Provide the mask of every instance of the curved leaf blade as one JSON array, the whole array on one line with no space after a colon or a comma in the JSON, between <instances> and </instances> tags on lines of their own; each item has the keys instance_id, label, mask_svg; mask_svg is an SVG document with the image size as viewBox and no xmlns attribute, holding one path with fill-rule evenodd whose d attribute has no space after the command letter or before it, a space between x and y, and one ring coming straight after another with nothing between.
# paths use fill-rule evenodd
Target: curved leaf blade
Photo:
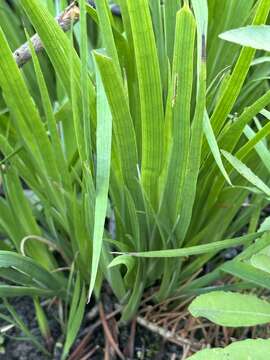
<instances>
[{"instance_id":1,"label":"curved leaf blade","mask_svg":"<svg viewBox=\"0 0 270 360\"><path fill-rule=\"evenodd\" d=\"M244 46L253 48L259 50L270 51L270 25L261 25L259 26L248 26L240 28L227 31L219 35L221 39L231 42Z\"/></svg>"}]
</instances>

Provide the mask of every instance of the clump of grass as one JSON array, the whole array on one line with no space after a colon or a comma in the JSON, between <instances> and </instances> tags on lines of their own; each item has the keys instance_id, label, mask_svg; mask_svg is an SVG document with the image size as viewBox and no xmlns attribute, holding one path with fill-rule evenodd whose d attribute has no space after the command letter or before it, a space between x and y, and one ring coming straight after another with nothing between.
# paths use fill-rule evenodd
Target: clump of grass
<instances>
[{"instance_id":1,"label":"clump of grass","mask_svg":"<svg viewBox=\"0 0 270 360\"><path fill-rule=\"evenodd\" d=\"M9 281L7 285L0 285L0 295L58 296L71 305L67 325L67 337L63 358L66 357L80 325L87 296L99 296L102 282L106 278L123 307L122 319L127 321L135 315L145 289L159 284L155 297L159 301L180 293L185 296L204 292L213 281L221 276L220 266L225 261L219 254L220 250L239 245L247 246L260 236L256 231L259 211L266 204L259 193L248 186L250 180L239 167L240 160L267 182L268 174L259 155L269 133L265 109L270 102L270 93L266 76L269 68L254 62L256 50L227 43L218 38L218 34L232 27L237 27L250 23L256 25L265 23L269 13L269 0L228 2L185 1L182 6L175 0L166 2L118 0L123 20L113 17L106 0L97 1L95 9L80 0L80 26L75 25L67 36L53 19L54 3L48 0L47 8L38 0L21 0L19 9L23 11L40 37L48 57L38 58L31 46L33 62L21 71L15 62L8 41L14 51L21 37L20 27L11 35L11 23L2 19L0 37L0 86L3 94L2 103L0 148L3 155L2 175L5 197L0 199L0 226L8 241L2 243L0 258L0 275ZM210 274L194 279L195 274L211 259L214 269ZM103 228L108 211L115 220L115 232ZM246 136L245 129L260 112L260 118L255 121L257 128ZM61 272L50 272L66 266L71 269L69 279ZM239 237L239 232L249 223L249 232ZM253 184L257 189L263 190L256 178ZM38 270L39 278L33 277L32 267ZM4 4L4 11L12 17L9 8ZM246 280L239 286L250 287L250 283ZM249 195L249 207L242 206ZM52 67L49 71L44 68L44 62Z\"/></svg>"}]
</instances>

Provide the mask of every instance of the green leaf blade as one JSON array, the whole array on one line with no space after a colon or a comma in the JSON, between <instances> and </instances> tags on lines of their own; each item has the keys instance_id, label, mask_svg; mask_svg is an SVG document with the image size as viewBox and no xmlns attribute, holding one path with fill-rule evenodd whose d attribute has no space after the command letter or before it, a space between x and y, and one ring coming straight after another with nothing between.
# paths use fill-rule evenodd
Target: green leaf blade
<instances>
[{"instance_id":1,"label":"green leaf blade","mask_svg":"<svg viewBox=\"0 0 270 360\"><path fill-rule=\"evenodd\" d=\"M142 164L141 169L142 183L153 207L157 209L158 197L158 182L163 164L163 140L164 118L162 98L162 91L158 57L148 2L145 0L139 0L135 2L132 0L127 0L134 45L140 93L142 133Z\"/></svg>"},{"instance_id":2,"label":"green leaf blade","mask_svg":"<svg viewBox=\"0 0 270 360\"><path fill-rule=\"evenodd\" d=\"M260 299L253 295L241 294L229 292L216 291L218 292L212 292L208 294L204 294L196 298L189 307L189 310L194 317L204 317L218 325L230 327L242 327L253 326L270 322L270 303Z\"/></svg>"}]
</instances>

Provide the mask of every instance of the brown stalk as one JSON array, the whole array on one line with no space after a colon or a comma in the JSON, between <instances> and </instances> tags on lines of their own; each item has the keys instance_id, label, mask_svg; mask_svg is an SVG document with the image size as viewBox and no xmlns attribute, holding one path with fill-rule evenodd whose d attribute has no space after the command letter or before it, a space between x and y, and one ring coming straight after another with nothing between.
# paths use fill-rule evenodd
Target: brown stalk
<instances>
[{"instance_id":1,"label":"brown stalk","mask_svg":"<svg viewBox=\"0 0 270 360\"><path fill-rule=\"evenodd\" d=\"M105 314L102 303L99 303L99 307L100 317L105 335L109 345L110 345L121 360L124 360L125 358L121 351L120 350L112 335L111 331L107 322Z\"/></svg>"},{"instance_id":2,"label":"brown stalk","mask_svg":"<svg viewBox=\"0 0 270 360\"><path fill-rule=\"evenodd\" d=\"M71 25L76 23L80 17L80 10L78 4L78 0L74 0L60 15L55 18L56 21L65 33L71 29ZM28 42L26 42L13 52L13 56L18 66L21 67L28 62L31 58L31 51ZM44 47L40 38L38 34L34 34L30 39L33 45L35 52L38 53L42 51ZM117 16L121 16L121 12L119 6L115 5L111 5L110 8L113 15ZM89 5L95 8L95 2L92 0L87 0Z\"/></svg>"},{"instance_id":3,"label":"brown stalk","mask_svg":"<svg viewBox=\"0 0 270 360\"><path fill-rule=\"evenodd\" d=\"M79 8L76 1L73 1L60 15L55 18L57 22L64 32L67 32L71 27L71 23L75 23L79 20L80 12ZM31 58L31 52L28 41L14 51L13 56L18 66L21 67L28 62ZM30 39L33 45L35 52L37 53L41 52L44 48L41 40L38 34L34 34Z\"/></svg>"}]
</instances>

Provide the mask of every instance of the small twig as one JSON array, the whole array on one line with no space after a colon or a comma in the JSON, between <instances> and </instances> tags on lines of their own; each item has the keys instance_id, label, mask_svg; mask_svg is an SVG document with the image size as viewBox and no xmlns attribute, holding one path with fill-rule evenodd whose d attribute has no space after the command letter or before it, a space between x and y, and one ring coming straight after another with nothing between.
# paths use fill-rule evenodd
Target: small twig
<instances>
[{"instance_id":1,"label":"small twig","mask_svg":"<svg viewBox=\"0 0 270 360\"><path fill-rule=\"evenodd\" d=\"M199 346L195 344L193 344L188 340L179 336L179 335L175 334L170 331L160 327L155 324L152 323L139 316L137 319L138 324L159 335L165 339L166 340L183 347L184 346L190 346L190 349L195 352L199 350Z\"/></svg>"},{"instance_id":2,"label":"small twig","mask_svg":"<svg viewBox=\"0 0 270 360\"><path fill-rule=\"evenodd\" d=\"M73 25L80 19L80 10L78 6L78 2L79 1L75 0L58 16L55 19L64 32L70 31L72 23ZM21 67L27 63L32 57L28 41L14 51L13 56L18 66ZM39 35L36 34L31 37L30 41L32 42L34 50L37 53L41 52L44 48L41 40ZM113 15L117 16L121 16L121 12L118 5L111 5L110 8ZM92 0L87 0L89 5L95 8L95 2Z\"/></svg>"},{"instance_id":3,"label":"small twig","mask_svg":"<svg viewBox=\"0 0 270 360\"><path fill-rule=\"evenodd\" d=\"M79 8L76 1L73 1L60 15L55 18L62 30L66 32L71 28L71 24L76 22L79 20L80 12ZM13 56L18 66L21 67L28 62L31 58L31 52L28 41L26 42L13 53ZM44 47L40 38L38 34L36 34L29 40L32 42L35 52L38 53L42 51Z\"/></svg>"},{"instance_id":4,"label":"small twig","mask_svg":"<svg viewBox=\"0 0 270 360\"><path fill-rule=\"evenodd\" d=\"M105 340L104 356L104 360L110 360L111 355L110 354L110 347L107 337Z\"/></svg>"},{"instance_id":5,"label":"small twig","mask_svg":"<svg viewBox=\"0 0 270 360\"><path fill-rule=\"evenodd\" d=\"M131 325L130 335L128 341L128 342L125 349L124 350L124 355L129 358L132 359L134 358L134 346L135 344L136 328L137 323L136 318L136 317L132 320Z\"/></svg>"},{"instance_id":6,"label":"small twig","mask_svg":"<svg viewBox=\"0 0 270 360\"><path fill-rule=\"evenodd\" d=\"M186 360L186 359L188 355L190 350L190 346L188 345L189 346L184 346L183 354L182 355L182 359L180 360Z\"/></svg>"},{"instance_id":7,"label":"small twig","mask_svg":"<svg viewBox=\"0 0 270 360\"><path fill-rule=\"evenodd\" d=\"M125 358L124 356L117 345L112 335L107 322L104 311L102 303L100 303L99 306L100 317L102 324L104 332L108 341L110 345L114 350L119 357L120 359L124 360Z\"/></svg>"},{"instance_id":8,"label":"small twig","mask_svg":"<svg viewBox=\"0 0 270 360\"><path fill-rule=\"evenodd\" d=\"M73 352L69 357L68 360L77 360L79 355L83 352L90 340L95 330L101 326L102 324L101 320L98 320L98 321L85 330L83 333L83 334L87 333ZM106 316L106 320L109 320L121 312L121 307L118 307L120 308L116 310Z\"/></svg>"},{"instance_id":9,"label":"small twig","mask_svg":"<svg viewBox=\"0 0 270 360\"><path fill-rule=\"evenodd\" d=\"M93 349L88 352L90 353L88 353L84 356L81 358L79 359L82 360L89 360L92 356L93 355L94 355L99 348L99 347L97 344Z\"/></svg>"}]
</instances>

